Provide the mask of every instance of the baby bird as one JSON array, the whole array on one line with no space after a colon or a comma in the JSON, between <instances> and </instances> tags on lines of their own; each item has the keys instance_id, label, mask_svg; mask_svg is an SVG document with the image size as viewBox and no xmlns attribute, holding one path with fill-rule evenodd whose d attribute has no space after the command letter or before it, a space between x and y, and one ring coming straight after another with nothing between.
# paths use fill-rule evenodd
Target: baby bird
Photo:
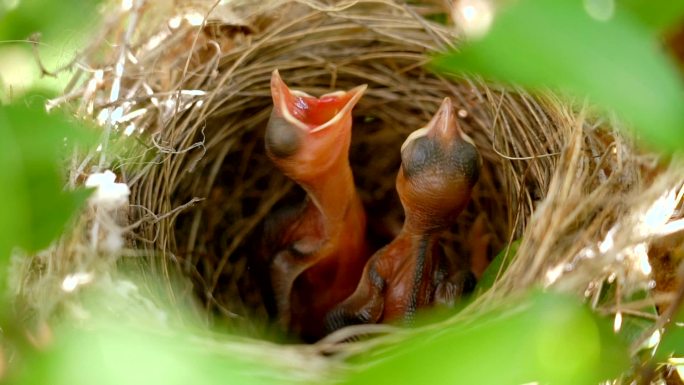
<instances>
[{"instance_id":1,"label":"baby bird","mask_svg":"<svg viewBox=\"0 0 684 385\"><path fill-rule=\"evenodd\" d=\"M272 251L271 278L279 320L284 327L306 340L315 340L323 335L325 313L353 292L370 254L365 240L366 216L360 199L356 191L348 157L351 138L352 110L366 89L366 84L345 92L341 91L330 93L317 98L300 91L289 89L276 70L272 73L271 90L274 106L266 129L265 142L268 156L283 173L301 186L307 192L307 199L303 206L272 218L267 234L267 241Z\"/></svg>"},{"instance_id":2,"label":"baby bird","mask_svg":"<svg viewBox=\"0 0 684 385\"><path fill-rule=\"evenodd\" d=\"M373 255L366 265L360 282L353 294L339 305L326 316L326 328L330 332L345 326L354 324L387 322L395 320L411 321L417 309L435 302L452 302L461 292L462 282L449 282L447 275L443 270L443 256L438 240L440 232L452 225L469 200L471 191L479 177L481 158L472 140L461 131L456 121L450 99L445 98L436 114L426 126L413 132L402 145L401 152L402 163L396 180L396 188L405 212L405 219L402 229L393 241Z\"/></svg>"}]
</instances>

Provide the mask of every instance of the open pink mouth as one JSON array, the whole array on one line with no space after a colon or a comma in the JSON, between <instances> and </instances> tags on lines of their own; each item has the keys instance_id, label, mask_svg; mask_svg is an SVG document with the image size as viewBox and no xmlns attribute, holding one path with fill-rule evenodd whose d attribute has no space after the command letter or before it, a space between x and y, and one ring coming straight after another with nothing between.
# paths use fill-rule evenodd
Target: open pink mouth
<instances>
[{"instance_id":1,"label":"open pink mouth","mask_svg":"<svg viewBox=\"0 0 684 385\"><path fill-rule=\"evenodd\" d=\"M318 98L297 90L290 90L284 82L276 69L272 74L271 88L274 104L284 118L293 124L309 132L314 132L322 130L335 124L340 121L344 114L349 113L360 98L366 88L365 84L346 92L340 91L326 94Z\"/></svg>"}]
</instances>

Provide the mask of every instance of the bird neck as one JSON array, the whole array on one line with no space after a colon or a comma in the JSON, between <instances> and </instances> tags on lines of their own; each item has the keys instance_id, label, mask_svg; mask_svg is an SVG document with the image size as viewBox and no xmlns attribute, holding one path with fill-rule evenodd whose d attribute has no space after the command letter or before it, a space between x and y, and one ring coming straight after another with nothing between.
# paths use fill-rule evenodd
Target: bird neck
<instances>
[{"instance_id":1,"label":"bird neck","mask_svg":"<svg viewBox=\"0 0 684 385\"><path fill-rule=\"evenodd\" d=\"M402 231L413 237L429 237L445 229L444 219L425 214L409 211L405 207L406 214Z\"/></svg>"},{"instance_id":2,"label":"bird neck","mask_svg":"<svg viewBox=\"0 0 684 385\"><path fill-rule=\"evenodd\" d=\"M352 171L346 158L334 163L329 169L322 173L313 181L304 187L313 203L320 212L323 218L326 229L342 224L349 209L352 204L360 203L355 189Z\"/></svg>"}]
</instances>

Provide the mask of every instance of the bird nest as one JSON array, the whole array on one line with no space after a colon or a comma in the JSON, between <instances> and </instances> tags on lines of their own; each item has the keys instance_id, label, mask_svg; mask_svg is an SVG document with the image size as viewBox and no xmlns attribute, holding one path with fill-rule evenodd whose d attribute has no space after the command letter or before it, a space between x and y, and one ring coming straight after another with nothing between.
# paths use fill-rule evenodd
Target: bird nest
<instances>
[{"instance_id":1,"label":"bird nest","mask_svg":"<svg viewBox=\"0 0 684 385\"><path fill-rule=\"evenodd\" d=\"M276 209L301 201L305 193L275 169L264 151L264 128L272 107L269 84L272 71L278 69L288 85L315 95L365 84L369 87L355 110L350 159L359 192L368 213L370 236L378 246L387 242L393 226L401 225L403 213L393 185L400 163L399 148L410 132L425 125L447 95L454 101L461 127L475 142L483 158L483 169L469 206L442 239L449 257L478 256L481 263L516 240L520 244L507 269L499 275L492 288L451 319L467 317L520 291L539 286L575 293L593 300L606 280L618 282L623 294L654 287L647 252L662 233L662 226L676 218L683 179L674 162L638 150L616 130L618 123L595 116L589 108L561 102L552 95L532 96L523 91L466 78L453 81L425 69L431 53L458 46L461 37L452 21L433 21L451 13L438 2L423 1L412 4L391 0L324 1L314 0L229 1L147 2L135 0L131 7L109 6L102 31L78 58L76 74L65 93L48 104L67 106L75 115L96 120L104 134L100 146L75 153L69 171L71 185L78 185L89 174L110 168L130 189L130 205L112 211L90 205L70 232L54 248L15 266L13 288L24 305L39 319L49 319L57 313L78 313L79 297L60 290L64 277L87 271L90 284L116 286L115 271L134 259L142 276L164 276L167 296L177 302L197 301L196 314L211 322L226 322L242 333L264 334L273 304L266 291L268 264L259 253L264 219ZM322 352L356 332L349 331L313 346ZM368 327L357 332L381 331L387 339L396 329ZM289 368L310 365L293 357ZM613 303L602 303L603 310L614 311L619 298ZM255 338L242 343L264 349ZM277 352L289 346L269 346Z\"/></svg>"}]
</instances>

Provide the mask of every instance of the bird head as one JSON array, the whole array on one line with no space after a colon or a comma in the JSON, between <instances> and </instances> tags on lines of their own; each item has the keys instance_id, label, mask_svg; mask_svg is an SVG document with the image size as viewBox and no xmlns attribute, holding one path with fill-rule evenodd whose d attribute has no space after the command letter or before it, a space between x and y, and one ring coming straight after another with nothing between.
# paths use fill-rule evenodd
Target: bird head
<instances>
[{"instance_id":1,"label":"bird head","mask_svg":"<svg viewBox=\"0 0 684 385\"><path fill-rule=\"evenodd\" d=\"M401 147L401 166L396 182L397 191L404 206L409 225L424 231L438 230L451 225L460 212L464 209L470 197L471 191L478 179L481 166L481 158L471 138L462 131L457 122L450 99L445 97L439 109L427 125L410 134Z\"/></svg>"},{"instance_id":2,"label":"bird head","mask_svg":"<svg viewBox=\"0 0 684 385\"><path fill-rule=\"evenodd\" d=\"M274 106L266 130L266 149L269 156L286 175L303 184L328 171L337 163L341 161L347 162L348 153L351 139L352 110L363 94L367 86L363 84L348 91L338 91L315 97L301 91L290 89L281 78L279 72L274 70L271 80L271 92Z\"/></svg>"}]
</instances>

